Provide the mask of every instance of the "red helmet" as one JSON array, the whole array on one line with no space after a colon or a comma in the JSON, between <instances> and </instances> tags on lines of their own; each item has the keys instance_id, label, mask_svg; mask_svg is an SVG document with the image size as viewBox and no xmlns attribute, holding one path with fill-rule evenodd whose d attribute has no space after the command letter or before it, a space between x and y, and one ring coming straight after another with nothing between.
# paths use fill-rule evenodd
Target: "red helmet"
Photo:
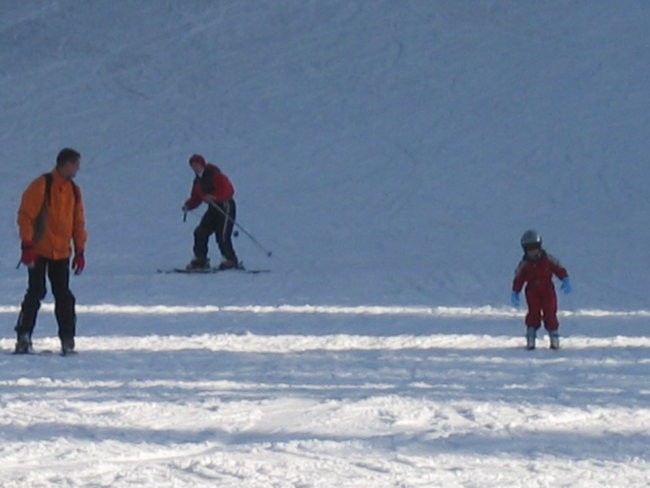
<instances>
[{"instance_id":1,"label":"red helmet","mask_svg":"<svg viewBox=\"0 0 650 488\"><path fill-rule=\"evenodd\" d=\"M189 164L196 163L197 163L204 168L207 164L205 159L202 155L198 154L193 154L189 159Z\"/></svg>"}]
</instances>

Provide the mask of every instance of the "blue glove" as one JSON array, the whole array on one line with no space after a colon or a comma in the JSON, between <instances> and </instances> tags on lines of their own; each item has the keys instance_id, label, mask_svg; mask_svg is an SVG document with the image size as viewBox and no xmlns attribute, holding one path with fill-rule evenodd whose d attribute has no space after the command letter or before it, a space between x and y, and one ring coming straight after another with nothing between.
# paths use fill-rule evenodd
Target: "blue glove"
<instances>
[{"instance_id":1,"label":"blue glove","mask_svg":"<svg viewBox=\"0 0 650 488\"><path fill-rule=\"evenodd\" d=\"M515 291L512 291L511 297L511 301L512 305L514 308L518 308L520 304L520 293Z\"/></svg>"},{"instance_id":2,"label":"blue glove","mask_svg":"<svg viewBox=\"0 0 650 488\"><path fill-rule=\"evenodd\" d=\"M561 290L566 294L570 294L572 290L572 287L571 282L569 277L567 277L562 280L561 285Z\"/></svg>"}]
</instances>

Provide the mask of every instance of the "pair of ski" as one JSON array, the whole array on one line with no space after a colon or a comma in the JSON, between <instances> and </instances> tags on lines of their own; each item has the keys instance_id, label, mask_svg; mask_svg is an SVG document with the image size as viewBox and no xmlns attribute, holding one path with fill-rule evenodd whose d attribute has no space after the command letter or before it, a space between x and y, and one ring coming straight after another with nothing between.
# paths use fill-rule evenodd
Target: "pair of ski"
<instances>
[{"instance_id":1,"label":"pair of ski","mask_svg":"<svg viewBox=\"0 0 650 488\"><path fill-rule=\"evenodd\" d=\"M269 273L271 269L248 269L244 267L224 269L217 267L210 267L208 268L189 268L191 269L183 268L159 269L158 268L157 273L170 274L176 273L185 274L213 274L223 272L235 272L251 274Z\"/></svg>"}]
</instances>

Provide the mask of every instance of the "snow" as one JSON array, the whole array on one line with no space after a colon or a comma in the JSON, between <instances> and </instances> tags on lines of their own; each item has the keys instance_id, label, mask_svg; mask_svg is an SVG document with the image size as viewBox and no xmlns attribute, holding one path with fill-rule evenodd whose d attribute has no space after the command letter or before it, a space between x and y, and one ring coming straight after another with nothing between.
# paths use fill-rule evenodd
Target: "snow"
<instances>
[{"instance_id":1,"label":"snow","mask_svg":"<svg viewBox=\"0 0 650 488\"><path fill-rule=\"evenodd\" d=\"M647 128L649 119L647 35L650 13L644 2L482 1L472 2L297 0L203 2L198 0L83 2L72 0L4 0L0 5L0 276L4 329L0 345L0 487L82 486L361 487L646 486L650 483L649 276ZM89 235L86 270L70 284L78 300L78 356L13 356L13 327L25 286L25 270L15 270L19 246L14 218L20 195L30 180L53 167L55 155L65 145L83 153L78 181L85 197ZM274 254L269 258L242 232L234 245L248 267L273 269L266 274L166 275L155 270L185 264L191 257L192 231L202 212L196 210L183 224L181 208L193 178L186 160L196 151L222 167L236 185L239 223ZM530 227L542 233L545 245L570 271L575 293L560 296L562 350L549 351L544 333L536 351L524 351L523 311L508 306L512 273L520 257L519 236ZM36 349L58 349L51 296L45 298L35 333Z\"/></svg>"}]
</instances>

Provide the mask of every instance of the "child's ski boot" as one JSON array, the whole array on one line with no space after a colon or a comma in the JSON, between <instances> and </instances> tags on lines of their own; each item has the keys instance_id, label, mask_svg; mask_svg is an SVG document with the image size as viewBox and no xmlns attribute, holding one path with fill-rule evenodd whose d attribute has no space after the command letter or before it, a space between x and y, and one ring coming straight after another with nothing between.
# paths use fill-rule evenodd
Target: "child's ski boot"
<instances>
[{"instance_id":1,"label":"child's ski boot","mask_svg":"<svg viewBox=\"0 0 650 488\"><path fill-rule=\"evenodd\" d=\"M527 350L531 350L535 349L536 333L537 329L534 327L527 327L526 340L526 348Z\"/></svg>"}]
</instances>

